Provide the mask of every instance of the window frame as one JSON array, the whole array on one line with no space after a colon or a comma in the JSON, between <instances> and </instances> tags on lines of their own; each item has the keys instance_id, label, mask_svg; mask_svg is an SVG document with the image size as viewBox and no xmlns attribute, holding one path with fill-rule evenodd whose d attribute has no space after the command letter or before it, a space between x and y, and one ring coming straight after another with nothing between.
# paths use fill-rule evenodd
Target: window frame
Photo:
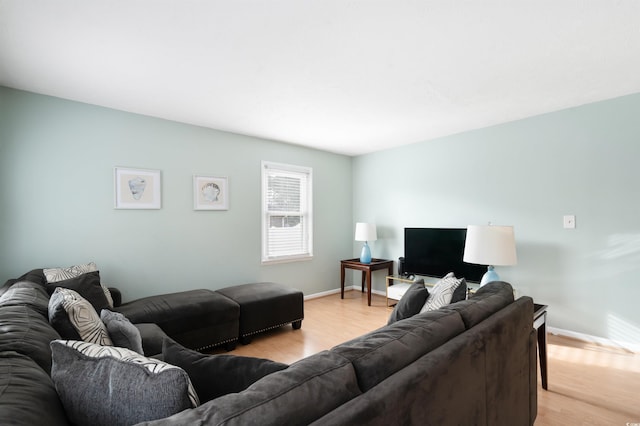
<instances>
[{"instance_id":1,"label":"window frame","mask_svg":"<svg viewBox=\"0 0 640 426\"><path fill-rule=\"evenodd\" d=\"M261 225L262 231L261 254L261 260L262 264L269 264L311 260L313 257L313 169L309 167L266 161L263 160L261 164L261 190L262 194L261 201ZM304 178L304 184L300 196L300 210L299 215L303 223L303 239L306 232L306 249L292 254L270 255L271 251L269 245L269 226L272 216L277 216L288 213L284 211L268 211L268 198L269 188L268 177L278 173L285 174L289 174Z\"/></svg>"}]
</instances>

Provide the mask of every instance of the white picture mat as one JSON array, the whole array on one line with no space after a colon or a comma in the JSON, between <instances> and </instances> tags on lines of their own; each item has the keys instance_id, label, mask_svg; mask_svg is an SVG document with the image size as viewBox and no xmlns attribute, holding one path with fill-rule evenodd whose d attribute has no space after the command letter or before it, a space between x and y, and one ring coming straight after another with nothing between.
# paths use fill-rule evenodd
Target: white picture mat
<instances>
[{"instance_id":1,"label":"white picture mat","mask_svg":"<svg viewBox=\"0 0 640 426\"><path fill-rule=\"evenodd\" d=\"M115 190L115 209L161 209L161 174L160 170L138 169L119 167L114 167Z\"/></svg>"},{"instance_id":2,"label":"white picture mat","mask_svg":"<svg viewBox=\"0 0 640 426\"><path fill-rule=\"evenodd\" d=\"M193 188L194 210L228 210L229 206L229 201L228 178L224 176L193 175Z\"/></svg>"}]
</instances>

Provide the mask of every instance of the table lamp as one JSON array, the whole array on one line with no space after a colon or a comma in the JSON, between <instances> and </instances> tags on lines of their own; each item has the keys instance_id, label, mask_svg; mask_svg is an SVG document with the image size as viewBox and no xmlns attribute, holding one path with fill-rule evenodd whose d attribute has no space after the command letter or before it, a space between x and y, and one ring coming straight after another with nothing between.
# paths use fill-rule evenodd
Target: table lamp
<instances>
[{"instance_id":1,"label":"table lamp","mask_svg":"<svg viewBox=\"0 0 640 426\"><path fill-rule=\"evenodd\" d=\"M464 253L463 258L464 262L489 266L487 271L483 276L479 286L482 286L490 282L499 280L499 276L494 270L494 265L515 265L517 262L514 234L512 226L499 226L489 225L483 226L473 225L469 225L467 229Z\"/></svg>"},{"instance_id":2,"label":"table lamp","mask_svg":"<svg viewBox=\"0 0 640 426\"><path fill-rule=\"evenodd\" d=\"M364 241L364 245L363 245L360 258L360 263L367 264L371 263L372 258L370 249L368 245L368 241L375 241L377 238L376 225L371 223L360 223L356 223L355 236L355 241Z\"/></svg>"}]
</instances>

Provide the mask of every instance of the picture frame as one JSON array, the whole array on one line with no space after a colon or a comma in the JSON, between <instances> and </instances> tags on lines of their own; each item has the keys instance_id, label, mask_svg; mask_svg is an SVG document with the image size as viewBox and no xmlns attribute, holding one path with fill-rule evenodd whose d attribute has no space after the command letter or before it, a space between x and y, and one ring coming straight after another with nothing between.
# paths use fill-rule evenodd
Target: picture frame
<instances>
[{"instance_id":1,"label":"picture frame","mask_svg":"<svg viewBox=\"0 0 640 426\"><path fill-rule=\"evenodd\" d=\"M114 209L161 209L161 170L127 168L123 167L114 167Z\"/></svg>"},{"instance_id":2,"label":"picture frame","mask_svg":"<svg viewBox=\"0 0 640 426\"><path fill-rule=\"evenodd\" d=\"M228 176L217 176L193 175L193 188L194 210L229 210L229 205Z\"/></svg>"}]
</instances>

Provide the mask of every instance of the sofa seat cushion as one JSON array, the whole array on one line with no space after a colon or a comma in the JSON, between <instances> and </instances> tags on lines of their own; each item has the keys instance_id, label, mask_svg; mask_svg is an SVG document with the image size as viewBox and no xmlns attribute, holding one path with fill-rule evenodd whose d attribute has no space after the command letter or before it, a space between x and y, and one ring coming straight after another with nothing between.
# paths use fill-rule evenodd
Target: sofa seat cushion
<instances>
[{"instance_id":1,"label":"sofa seat cushion","mask_svg":"<svg viewBox=\"0 0 640 426\"><path fill-rule=\"evenodd\" d=\"M346 358L329 351L323 351L292 364L288 368L268 375L257 381L243 392L226 395L208 402L193 410L187 410L172 417L142 424L155 426L164 425L168 426L197 424L204 425L245 425L276 426L287 425L291 426L306 425L335 409L360 394L353 366Z\"/></svg>"},{"instance_id":2,"label":"sofa seat cushion","mask_svg":"<svg viewBox=\"0 0 640 426\"><path fill-rule=\"evenodd\" d=\"M31 358L45 371L49 374L51 367L51 353L49 347L49 342L60 338L59 335L49 323L46 317L40 312L27 305L21 305L19 306L5 306L0 308L0 352L5 351L14 351Z\"/></svg>"},{"instance_id":3,"label":"sofa seat cushion","mask_svg":"<svg viewBox=\"0 0 640 426\"><path fill-rule=\"evenodd\" d=\"M134 424L143 421L166 417L188 408L197 406L199 402L187 374L181 369L158 360L143 357L132 351L122 348L102 346L84 342L56 340L51 343L53 361L51 377L69 420L78 425L114 426Z\"/></svg>"},{"instance_id":4,"label":"sofa seat cushion","mask_svg":"<svg viewBox=\"0 0 640 426\"><path fill-rule=\"evenodd\" d=\"M187 372L197 393L201 403L206 402L226 394L241 392L261 378L269 374L285 369L289 365L266 359L223 354L207 355L186 348L167 337L163 345L162 357L165 362L182 368Z\"/></svg>"},{"instance_id":5,"label":"sofa seat cushion","mask_svg":"<svg viewBox=\"0 0 640 426\"><path fill-rule=\"evenodd\" d=\"M0 352L0 425L48 425L53 426L68 425L68 421L52 381L48 374L29 357L13 351L9 352Z\"/></svg>"},{"instance_id":6,"label":"sofa seat cushion","mask_svg":"<svg viewBox=\"0 0 640 426\"><path fill-rule=\"evenodd\" d=\"M201 350L214 345L238 340L239 314L239 307L237 303L218 293L204 289L188 291L145 297L124 304L114 309L124 315L133 323L155 323L170 337L179 343L191 349Z\"/></svg>"},{"instance_id":7,"label":"sofa seat cushion","mask_svg":"<svg viewBox=\"0 0 640 426\"><path fill-rule=\"evenodd\" d=\"M469 329L487 318L496 312L514 301L513 289L511 285L505 282L500 281L496 281L487 284L479 288L477 292L468 299L443 307L442 310L455 311L459 313L464 322L466 329Z\"/></svg>"},{"instance_id":8,"label":"sofa seat cushion","mask_svg":"<svg viewBox=\"0 0 640 426\"><path fill-rule=\"evenodd\" d=\"M352 361L357 375L360 388L362 392L366 392L389 376L413 362L420 357L457 335L465 331L464 324L459 314L455 312L438 311L428 312L397 322L334 347L331 351L339 354Z\"/></svg>"}]
</instances>

